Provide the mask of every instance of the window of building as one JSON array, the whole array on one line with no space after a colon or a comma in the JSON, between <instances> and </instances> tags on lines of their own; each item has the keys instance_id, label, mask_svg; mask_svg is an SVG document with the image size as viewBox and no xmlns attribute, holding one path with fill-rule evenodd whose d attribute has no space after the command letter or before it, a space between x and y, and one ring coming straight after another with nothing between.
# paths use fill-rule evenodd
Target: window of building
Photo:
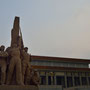
<instances>
[{"instance_id":1,"label":"window of building","mask_svg":"<svg viewBox=\"0 0 90 90\"><path fill-rule=\"evenodd\" d=\"M75 86L79 86L80 84L80 77L74 77L74 80Z\"/></svg>"},{"instance_id":2,"label":"window of building","mask_svg":"<svg viewBox=\"0 0 90 90\"><path fill-rule=\"evenodd\" d=\"M56 76L56 84L59 85L63 85L61 86L65 87L65 77L63 76Z\"/></svg>"},{"instance_id":3,"label":"window of building","mask_svg":"<svg viewBox=\"0 0 90 90\"><path fill-rule=\"evenodd\" d=\"M67 79L67 87L72 87L73 85L72 77L68 76Z\"/></svg>"},{"instance_id":4,"label":"window of building","mask_svg":"<svg viewBox=\"0 0 90 90\"><path fill-rule=\"evenodd\" d=\"M55 83L54 76L48 76L48 85L54 85Z\"/></svg>"},{"instance_id":5,"label":"window of building","mask_svg":"<svg viewBox=\"0 0 90 90\"><path fill-rule=\"evenodd\" d=\"M89 84L90 86L90 77L88 77Z\"/></svg>"},{"instance_id":6,"label":"window of building","mask_svg":"<svg viewBox=\"0 0 90 90\"><path fill-rule=\"evenodd\" d=\"M48 76L48 85L51 85L51 76Z\"/></svg>"},{"instance_id":7,"label":"window of building","mask_svg":"<svg viewBox=\"0 0 90 90\"><path fill-rule=\"evenodd\" d=\"M81 77L82 83L82 85L87 85L87 78L85 77Z\"/></svg>"},{"instance_id":8,"label":"window of building","mask_svg":"<svg viewBox=\"0 0 90 90\"><path fill-rule=\"evenodd\" d=\"M40 76L40 84L42 85L46 85L46 76Z\"/></svg>"}]
</instances>

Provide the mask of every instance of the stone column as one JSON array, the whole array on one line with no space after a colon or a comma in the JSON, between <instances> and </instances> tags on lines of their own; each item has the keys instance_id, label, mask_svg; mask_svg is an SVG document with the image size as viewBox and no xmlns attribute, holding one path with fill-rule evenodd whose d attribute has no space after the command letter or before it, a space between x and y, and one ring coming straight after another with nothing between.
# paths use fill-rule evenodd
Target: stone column
<instances>
[{"instance_id":1,"label":"stone column","mask_svg":"<svg viewBox=\"0 0 90 90\"><path fill-rule=\"evenodd\" d=\"M82 87L82 79L81 81L82 74L80 74L80 84Z\"/></svg>"},{"instance_id":2,"label":"stone column","mask_svg":"<svg viewBox=\"0 0 90 90\"><path fill-rule=\"evenodd\" d=\"M56 75L54 75L54 84L57 85L56 80Z\"/></svg>"},{"instance_id":3,"label":"stone column","mask_svg":"<svg viewBox=\"0 0 90 90\"><path fill-rule=\"evenodd\" d=\"M67 73L65 71L65 86L67 89Z\"/></svg>"},{"instance_id":4,"label":"stone column","mask_svg":"<svg viewBox=\"0 0 90 90\"><path fill-rule=\"evenodd\" d=\"M74 77L74 73L72 71L72 75L73 87L75 87L75 82Z\"/></svg>"},{"instance_id":5,"label":"stone column","mask_svg":"<svg viewBox=\"0 0 90 90\"><path fill-rule=\"evenodd\" d=\"M89 80L88 73L86 73L87 83L88 87L89 85Z\"/></svg>"},{"instance_id":6,"label":"stone column","mask_svg":"<svg viewBox=\"0 0 90 90\"><path fill-rule=\"evenodd\" d=\"M53 76L51 76L51 85L53 85Z\"/></svg>"},{"instance_id":7,"label":"stone column","mask_svg":"<svg viewBox=\"0 0 90 90\"><path fill-rule=\"evenodd\" d=\"M48 73L46 73L46 85L48 85Z\"/></svg>"},{"instance_id":8,"label":"stone column","mask_svg":"<svg viewBox=\"0 0 90 90\"><path fill-rule=\"evenodd\" d=\"M87 77L87 84L89 87L89 80L87 75L86 79Z\"/></svg>"}]
</instances>

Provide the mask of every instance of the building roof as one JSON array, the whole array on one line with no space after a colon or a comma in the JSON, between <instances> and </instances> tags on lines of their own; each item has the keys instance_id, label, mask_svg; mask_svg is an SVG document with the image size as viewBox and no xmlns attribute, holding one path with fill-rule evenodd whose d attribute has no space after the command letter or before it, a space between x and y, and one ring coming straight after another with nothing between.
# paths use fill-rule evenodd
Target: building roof
<instances>
[{"instance_id":1,"label":"building roof","mask_svg":"<svg viewBox=\"0 0 90 90\"><path fill-rule=\"evenodd\" d=\"M83 72L88 71L90 72L90 68L78 68L66 67L57 67L53 66L55 67L51 66L44 66L32 65L32 68L36 69L45 70L53 70L66 71L85 71Z\"/></svg>"},{"instance_id":2,"label":"building roof","mask_svg":"<svg viewBox=\"0 0 90 90\"><path fill-rule=\"evenodd\" d=\"M56 60L55 61L67 62L71 62L84 63L88 63L89 65L90 61L89 59L82 59L70 58L57 57L53 57L45 56L40 56L32 55L31 58L33 60L43 60L41 61L46 60L54 60L52 61Z\"/></svg>"}]
</instances>

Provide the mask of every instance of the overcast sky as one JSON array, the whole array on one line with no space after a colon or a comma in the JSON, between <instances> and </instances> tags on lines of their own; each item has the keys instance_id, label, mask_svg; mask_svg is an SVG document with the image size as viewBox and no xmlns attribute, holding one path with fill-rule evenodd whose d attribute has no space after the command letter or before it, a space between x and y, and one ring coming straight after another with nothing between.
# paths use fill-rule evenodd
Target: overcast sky
<instances>
[{"instance_id":1,"label":"overcast sky","mask_svg":"<svg viewBox=\"0 0 90 90\"><path fill-rule=\"evenodd\" d=\"M4 44L6 47L10 46L11 28L12 30L14 18L15 16L19 16L20 18L20 24L23 35L24 43L24 45L29 47L29 53L36 55L51 56L60 57L81 58L90 59L90 0L0 0L0 45Z\"/></svg>"}]
</instances>

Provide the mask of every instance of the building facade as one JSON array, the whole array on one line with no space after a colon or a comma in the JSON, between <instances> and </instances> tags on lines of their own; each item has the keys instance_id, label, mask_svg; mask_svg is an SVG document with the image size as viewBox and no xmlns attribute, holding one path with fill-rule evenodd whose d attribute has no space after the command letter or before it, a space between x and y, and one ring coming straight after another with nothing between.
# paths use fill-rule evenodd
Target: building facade
<instances>
[{"instance_id":1,"label":"building facade","mask_svg":"<svg viewBox=\"0 0 90 90\"><path fill-rule=\"evenodd\" d=\"M79 86L90 85L90 71L89 66L90 60L84 59L80 59L68 58L54 57L40 56L36 56L32 55L31 58L31 64L33 68L38 70L40 75L40 84L43 85L61 85L65 88Z\"/></svg>"}]
</instances>

